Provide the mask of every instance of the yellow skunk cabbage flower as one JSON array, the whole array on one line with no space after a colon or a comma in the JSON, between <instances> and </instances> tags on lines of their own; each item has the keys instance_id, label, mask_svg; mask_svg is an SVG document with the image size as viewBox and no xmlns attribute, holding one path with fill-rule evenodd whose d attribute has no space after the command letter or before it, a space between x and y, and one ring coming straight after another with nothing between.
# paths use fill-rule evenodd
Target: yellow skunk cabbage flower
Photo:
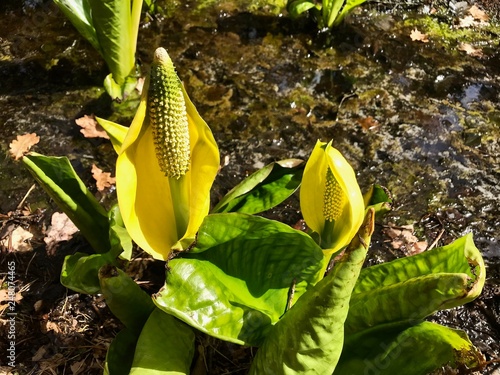
<instances>
[{"instance_id":1,"label":"yellow skunk cabbage flower","mask_svg":"<svg viewBox=\"0 0 500 375\"><path fill-rule=\"evenodd\" d=\"M338 150L331 146L331 142L328 144L318 141L305 167L300 190L300 203L302 213L307 226L320 237L318 241L326 256L332 255L348 245L358 230L363 221L365 208L362 194L358 185L354 171L350 165Z\"/></svg>"},{"instance_id":2,"label":"yellow skunk cabbage flower","mask_svg":"<svg viewBox=\"0 0 500 375\"><path fill-rule=\"evenodd\" d=\"M172 249L184 250L191 244L204 218L208 214L210 201L210 190L219 167L219 152L211 131L190 100L175 71L172 61L164 48L158 48L155 52L150 75L145 84L139 107L132 123L119 149L116 170L116 179L118 202L125 225L133 240L144 250L157 259L167 260Z\"/></svg>"}]
</instances>

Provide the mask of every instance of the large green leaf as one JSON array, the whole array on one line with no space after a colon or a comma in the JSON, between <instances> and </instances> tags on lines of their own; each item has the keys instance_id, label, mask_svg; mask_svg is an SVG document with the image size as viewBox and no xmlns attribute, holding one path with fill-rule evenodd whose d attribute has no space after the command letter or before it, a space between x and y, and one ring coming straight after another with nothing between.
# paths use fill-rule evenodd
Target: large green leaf
<instances>
[{"instance_id":1,"label":"large green leaf","mask_svg":"<svg viewBox=\"0 0 500 375\"><path fill-rule=\"evenodd\" d=\"M109 227L107 213L95 198L78 176L69 161L67 157L56 157L44 156L33 152L23 156L23 162L35 179L66 214L77 227L95 250L100 253L106 252L110 249L109 236Z\"/></svg>"},{"instance_id":2,"label":"large green leaf","mask_svg":"<svg viewBox=\"0 0 500 375\"><path fill-rule=\"evenodd\" d=\"M100 284L98 276L98 272L101 267L107 264L112 264L114 260L110 253L96 254L89 255L85 253L81 253L77 252L77 253L65 257L60 278L61 284L70 289L79 293L92 294L100 293Z\"/></svg>"},{"instance_id":3,"label":"large green leaf","mask_svg":"<svg viewBox=\"0 0 500 375\"><path fill-rule=\"evenodd\" d=\"M382 324L392 323L411 324L415 323L438 310L450 308L464 304L473 300L480 294L485 281L485 269L484 262L479 251L474 244L471 233L448 245L410 257L403 258L363 269L356 285L350 302L351 306L346 324L346 331L351 333L358 332Z\"/></svg>"},{"instance_id":4,"label":"large green leaf","mask_svg":"<svg viewBox=\"0 0 500 375\"><path fill-rule=\"evenodd\" d=\"M139 333L142 329L144 324L155 307L150 296L139 287L136 282L129 277L125 272L113 266L109 265L101 268L99 272L99 277L102 293L108 306L114 315L128 328L134 332Z\"/></svg>"},{"instance_id":5,"label":"large green leaf","mask_svg":"<svg viewBox=\"0 0 500 375\"><path fill-rule=\"evenodd\" d=\"M250 375L270 374L274 375L289 374L306 374L329 375L333 372L342 352L344 340L344 322L347 316L351 294L365 259L374 226L374 210L370 209L358 233L346 250L342 257L335 265L330 274L304 293L290 310L286 312L282 319L276 323L259 349L250 369Z\"/></svg>"},{"instance_id":6,"label":"large green leaf","mask_svg":"<svg viewBox=\"0 0 500 375\"><path fill-rule=\"evenodd\" d=\"M172 375L189 374L190 367L194 354L194 342L195 336L191 327L180 321L171 315L165 313L158 309L154 309L142 330L137 343L130 375Z\"/></svg>"},{"instance_id":7,"label":"large green leaf","mask_svg":"<svg viewBox=\"0 0 500 375\"><path fill-rule=\"evenodd\" d=\"M170 261L165 286L155 298L156 304L162 309L196 328L213 336L236 343L259 346L265 336L267 331L283 314L287 306L290 288L295 284L295 299L320 279L323 259L323 252L309 236L284 224L259 217L236 213L208 215L199 230L196 244L187 255Z\"/></svg>"},{"instance_id":8,"label":"large green leaf","mask_svg":"<svg viewBox=\"0 0 500 375\"><path fill-rule=\"evenodd\" d=\"M90 5L88 0L53 0L59 8L75 27L82 36L90 42L97 51L101 52L100 47L95 28L94 28L92 20Z\"/></svg>"},{"instance_id":9,"label":"large green leaf","mask_svg":"<svg viewBox=\"0 0 500 375\"><path fill-rule=\"evenodd\" d=\"M100 51L106 63L112 74L113 79L118 85L123 87L126 78L134 72L135 66L135 45L136 41L132 39L133 32L132 29L131 4L130 0L88 0L92 10L92 17L94 28L95 28L100 47Z\"/></svg>"},{"instance_id":10,"label":"large green leaf","mask_svg":"<svg viewBox=\"0 0 500 375\"><path fill-rule=\"evenodd\" d=\"M216 205L212 211L213 213L234 212L253 214L267 210L277 205L282 202L295 192L300 185L304 168L304 161L296 159L290 159L277 162L274 162L255 172L240 183L235 187Z\"/></svg>"},{"instance_id":11,"label":"large green leaf","mask_svg":"<svg viewBox=\"0 0 500 375\"><path fill-rule=\"evenodd\" d=\"M128 375L131 369L139 333L135 331L125 328L117 334L109 346L106 356L106 360L104 370L104 375Z\"/></svg>"},{"instance_id":12,"label":"large green leaf","mask_svg":"<svg viewBox=\"0 0 500 375\"><path fill-rule=\"evenodd\" d=\"M389 375L404 373L406 375L424 375L440 368L445 365L449 365L455 368L462 366L468 368L477 367L482 361L482 355L472 344L464 332L451 329L431 322L422 322L405 330L381 329L359 336L357 340L347 343L334 374L366 374Z\"/></svg>"}]
</instances>

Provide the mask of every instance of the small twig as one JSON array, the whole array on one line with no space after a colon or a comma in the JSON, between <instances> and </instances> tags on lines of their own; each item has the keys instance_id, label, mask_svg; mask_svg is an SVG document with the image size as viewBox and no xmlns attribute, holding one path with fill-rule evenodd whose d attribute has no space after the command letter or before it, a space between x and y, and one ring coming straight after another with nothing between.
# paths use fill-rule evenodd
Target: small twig
<instances>
[{"instance_id":1,"label":"small twig","mask_svg":"<svg viewBox=\"0 0 500 375\"><path fill-rule=\"evenodd\" d=\"M25 277L27 277L29 268L31 263L35 257L36 255L36 253L34 253L27 265L25 273Z\"/></svg>"},{"instance_id":2,"label":"small twig","mask_svg":"<svg viewBox=\"0 0 500 375\"><path fill-rule=\"evenodd\" d=\"M436 246L438 242L441 238L445 231L445 230L446 229L442 228L439 233L435 240L433 242L428 248L427 250L431 250L432 249Z\"/></svg>"},{"instance_id":3,"label":"small twig","mask_svg":"<svg viewBox=\"0 0 500 375\"><path fill-rule=\"evenodd\" d=\"M441 238L445 231L445 228L443 223L440 218L436 215L435 214L435 218L438 220L440 227L441 225L441 229L438 235L431 245L428 247L428 251L429 250L433 249Z\"/></svg>"},{"instance_id":4,"label":"small twig","mask_svg":"<svg viewBox=\"0 0 500 375\"><path fill-rule=\"evenodd\" d=\"M29 195L34 189L36 186L36 184L33 184L29 189L23 198L18 205L16 209L19 210L21 209L24 204L24 203Z\"/></svg>"}]
</instances>

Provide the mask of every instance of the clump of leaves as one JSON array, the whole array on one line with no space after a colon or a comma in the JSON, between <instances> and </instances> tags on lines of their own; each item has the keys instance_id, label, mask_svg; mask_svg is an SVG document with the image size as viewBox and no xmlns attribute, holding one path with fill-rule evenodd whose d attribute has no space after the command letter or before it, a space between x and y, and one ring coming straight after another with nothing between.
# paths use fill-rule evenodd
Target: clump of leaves
<instances>
[{"instance_id":1,"label":"clump of leaves","mask_svg":"<svg viewBox=\"0 0 500 375\"><path fill-rule=\"evenodd\" d=\"M367 0L324 0L320 1L312 0L288 0L287 9L292 17L297 17L303 13L308 11L312 12L314 17L317 19L318 27L321 29L334 27L340 24L347 14L353 9L366 1Z\"/></svg>"},{"instance_id":2,"label":"clump of leaves","mask_svg":"<svg viewBox=\"0 0 500 375\"><path fill-rule=\"evenodd\" d=\"M318 142L307 162L291 160L272 163L246 178L209 211L209 192L219 164L218 149L211 132L196 110L172 67L166 71L165 86L158 93L155 84L145 91L130 129L98 118L118 154L117 169L118 204L107 212L78 177L67 158L45 156L28 151L31 143L19 140L10 147L13 156L19 158L52 198L78 227L94 249L96 253L76 253L65 258L60 283L80 293L102 293L110 309L125 326L109 347L105 374L189 374L195 351L195 332L199 331L232 343L259 347L250 374L358 374L374 371L389 375L403 371L407 374L423 375L444 365L478 367L484 362L481 354L471 343L465 333L425 321L426 317L441 309L452 308L471 301L481 293L485 280L485 265L469 234L446 246L372 267L362 268L374 228L375 216L390 209L390 198L383 188L375 186L363 197L354 171L342 154L329 143ZM163 118L171 128L184 116L188 124L190 147L190 169L180 176L168 176L160 170L158 158L172 155L159 153L155 138L164 127ZM159 292L151 296L119 267L131 258L132 240L152 256L167 263L166 282ZM255 215L282 203L300 187L301 211L309 230L305 233L282 223ZM169 105L159 108L147 103L150 96ZM327 265L343 251L326 277ZM109 176L101 173L99 179L109 184ZM165 62L166 50L156 53ZM151 120L160 110L166 115ZM426 351L425 359L414 354ZM177 106L174 117L171 106Z\"/></svg>"}]
</instances>

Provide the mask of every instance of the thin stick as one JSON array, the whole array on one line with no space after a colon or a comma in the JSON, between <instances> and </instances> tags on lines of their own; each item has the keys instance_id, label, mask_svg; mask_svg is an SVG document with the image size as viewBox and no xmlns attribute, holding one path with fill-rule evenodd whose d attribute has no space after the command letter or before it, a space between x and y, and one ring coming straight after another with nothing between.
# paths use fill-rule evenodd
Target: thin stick
<instances>
[{"instance_id":1,"label":"thin stick","mask_svg":"<svg viewBox=\"0 0 500 375\"><path fill-rule=\"evenodd\" d=\"M19 210L21 209L24 203L29 195L34 189L36 186L36 184L33 184L23 198L18 205L16 209Z\"/></svg>"}]
</instances>

